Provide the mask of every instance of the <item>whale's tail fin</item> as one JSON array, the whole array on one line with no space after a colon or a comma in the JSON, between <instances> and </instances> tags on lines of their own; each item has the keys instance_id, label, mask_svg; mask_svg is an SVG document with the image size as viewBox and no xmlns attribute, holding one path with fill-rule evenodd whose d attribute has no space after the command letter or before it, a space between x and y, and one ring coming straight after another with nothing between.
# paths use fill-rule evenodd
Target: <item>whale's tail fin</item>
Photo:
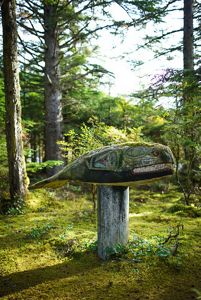
<instances>
[{"instance_id":1,"label":"whale's tail fin","mask_svg":"<svg viewBox=\"0 0 201 300\"><path fill-rule=\"evenodd\" d=\"M29 186L29 190L45 188L58 188L65 185L69 180L65 179L59 179L59 178L58 174L56 174L50 177L35 183L36 184L33 184Z\"/></svg>"}]
</instances>

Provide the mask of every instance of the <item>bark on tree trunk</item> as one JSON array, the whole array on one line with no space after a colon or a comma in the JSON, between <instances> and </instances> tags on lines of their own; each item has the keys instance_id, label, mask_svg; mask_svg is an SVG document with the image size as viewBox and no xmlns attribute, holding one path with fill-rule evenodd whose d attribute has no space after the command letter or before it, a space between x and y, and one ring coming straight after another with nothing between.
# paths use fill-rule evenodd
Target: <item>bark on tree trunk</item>
<instances>
[{"instance_id":1,"label":"bark on tree trunk","mask_svg":"<svg viewBox=\"0 0 201 300\"><path fill-rule=\"evenodd\" d=\"M9 170L10 195L13 206L18 198L23 199L26 193L26 186L27 180L24 156L23 153L22 132L21 119L20 87L19 82L18 62L17 55L17 37L16 14L16 5L15 0L8 0L3 2L1 9L2 11L3 39L3 56L4 74L5 88L6 110L6 132L7 146Z\"/></svg>"},{"instance_id":2,"label":"bark on tree trunk","mask_svg":"<svg viewBox=\"0 0 201 300\"><path fill-rule=\"evenodd\" d=\"M184 9L183 7L184 15L184 19L183 42L183 72L184 76L183 89L183 103L184 115L188 115L189 105L191 105L191 103L194 97L194 83L195 79L194 74L194 59L193 55L194 49L193 51L194 46L193 35L193 0L184 0ZM184 147L185 159L188 161L192 160L192 158L194 155L194 149L193 149L188 145ZM187 126L186 131L186 136L188 136L192 141L193 139L191 130L190 128L190 132Z\"/></svg>"},{"instance_id":3,"label":"bark on tree trunk","mask_svg":"<svg viewBox=\"0 0 201 300\"><path fill-rule=\"evenodd\" d=\"M192 93L192 85L194 78L194 68L193 47L193 0L184 0L184 17L183 44L183 66L184 82L183 87L184 85L183 92L183 104L184 106L190 102L193 96Z\"/></svg>"},{"instance_id":4,"label":"bark on tree trunk","mask_svg":"<svg viewBox=\"0 0 201 300\"><path fill-rule=\"evenodd\" d=\"M109 257L110 252L115 246L120 245L125 245L128 241L128 231L129 209L129 187L107 186L99 186L98 189L98 253L99 257L105 260Z\"/></svg>"},{"instance_id":5,"label":"bark on tree trunk","mask_svg":"<svg viewBox=\"0 0 201 300\"><path fill-rule=\"evenodd\" d=\"M184 28L183 47L183 58L184 72L187 71L193 72L192 71L194 68L193 49L193 0L184 0Z\"/></svg>"},{"instance_id":6,"label":"bark on tree trunk","mask_svg":"<svg viewBox=\"0 0 201 300\"><path fill-rule=\"evenodd\" d=\"M62 124L63 120L62 115L62 107L61 100L62 96L60 84L60 74L59 59L58 28L57 24L58 20L57 15L57 5L53 4L52 5L44 4L44 17L45 33L44 37L45 41L45 117L45 160L61 160L61 154L57 141L62 139ZM61 167L53 167L48 173L48 175L52 175L56 173Z\"/></svg>"}]
</instances>

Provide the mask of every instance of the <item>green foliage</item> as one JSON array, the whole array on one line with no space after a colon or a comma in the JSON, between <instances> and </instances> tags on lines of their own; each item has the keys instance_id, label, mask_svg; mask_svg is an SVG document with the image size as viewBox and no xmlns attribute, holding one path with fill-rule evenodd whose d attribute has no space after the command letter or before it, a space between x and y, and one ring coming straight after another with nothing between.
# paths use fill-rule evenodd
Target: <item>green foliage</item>
<instances>
[{"instance_id":1,"label":"green foliage","mask_svg":"<svg viewBox=\"0 0 201 300\"><path fill-rule=\"evenodd\" d=\"M42 171L43 170L47 168L48 168L48 169L53 167L62 165L63 163L63 161L59 161L50 160L43 162L40 163L34 162L27 163L27 173L30 175L35 174Z\"/></svg>"},{"instance_id":2,"label":"green foliage","mask_svg":"<svg viewBox=\"0 0 201 300\"><path fill-rule=\"evenodd\" d=\"M148 239L143 239L138 236L135 235L130 243L129 248L134 261L138 262L140 261L147 256L154 255L155 255L161 258L165 258L171 256L172 254L170 248L166 245L164 243L165 238L160 236L153 236L152 238Z\"/></svg>"},{"instance_id":3,"label":"green foliage","mask_svg":"<svg viewBox=\"0 0 201 300\"><path fill-rule=\"evenodd\" d=\"M5 213L8 215L18 215L23 214L23 209L21 205L17 206L19 205L15 205L15 207L13 207L9 208L7 212Z\"/></svg>"},{"instance_id":4,"label":"green foliage","mask_svg":"<svg viewBox=\"0 0 201 300\"><path fill-rule=\"evenodd\" d=\"M83 245L82 247L84 251L89 252L93 252L97 251L97 240L84 240Z\"/></svg>"},{"instance_id":5,"label":"green foliage","mask_svg":"<svg viewBox=\"0 0 201 300\"><path fill-rule=\"evenodd\" d=\"M42 225L37 225L29 230L31 231L27 233L26 238L29 239L37 239L37 240L42 238L46 236L53 227L54 226L50 223L46 223L48 224L45 224L41 226Z\"/></svg>"},{"instance_id":6,"label":"green foliage","mask_svg":"<svg viewBox=\"0 0 201 300\"><path fill-rule=\"evenodd\" d=\"M65 241L68 235L70 229L71 231L73 228L73 224L68 224L70 225L67 225L66 229L63 233L58 236L58 240L63 241Z\"/></svg>"},{"instance_id":7,"label":"green foliage","mask_svg":"<svg viewBox=\"0 0 201 300\"><path fill-rule=\"evenodd\" d=\"M118 129L113 126L109 126L104 124L103 122L99 122L95 119L90 119L91 126L87 126L86 124L82 124L81 128L79 133L74 130L71 130L65 135L67 142L60 141L59 144L63 152L65 157L70 161L75 158L89 151L103 146L112 144L133 141L131 142L136 142L141 141L141 128L132 128L127 130L122 130Z\"/></svg>"},{"instance_id":8,"label":"green foliage","mask_svg":"<svg viewBox=\"0 0 201 300\"><path fill-rule=\"evenodd\" d=\"M172 150L176 160L176 181L184 195L186 206L193 202L194 196L200 197L201 193L200 194L201 173L200 168L201 154L201 150L200 146L201 142L201 121L200 114L201 110L200 95L200 83L198 77L197 71L189 71L187 77L186 73L180 70L168 69L165 74L157 77L155 82L151 88L152 92L160 98L165 96L168 100L170 96L174 101L174 107L167 109L164 116L165 118L165 122L161 132L160 137L165 143L169 145Z\"/></svg>"},{"instance_id":9,"label":"green foliage","mask_svg":"<svg viewBox=\"0 0 201 300\"><path fill-rule=\"evenodd\" d=\"M20 215L24 213L24 199L18 196L16 196L15 199L10 200L10 198L5 199L2 199L2 208L0 210L1 213L8 215Z\"/></svg>"},{"instance_id":10,"label":"green foliage","mask_svg":"<svg viewBox=\"0 0 201 300\"><path fill-rule=\"evenodd\" d=\"M122 97L113 97L91 88L84 88L76 90L72 95L72 99L68 98L64 111L64 124L67 120L65 127L67 131L74 129L75 131L79 130L81 124L88 124L93 117L100 123L103 123L108 126L112 126L118 129L127 131L132 130L132 128L140 129L141 132L146 140L160 142L161 140L161 132L166 122L165 115L165 110L161 107L156 107L155 101L151 101L151 99L145 100L147 95L140 95L140 97L145 97L138 100L137 95L133 95L129 100Z\"/></svg>"},{"instance_id":11,"label":"green foliage","mask_svg":"<svg viewBox=\"0 0 201 300\"><path fill-rule=\"evenodd\" d=\"M107 247L107 256L110 258L119 258L123 257L129 259L130 259L135 262L140 262L144 260L149 256L155 256L164 259L171 257L173 255L172 250L172 243L170 244L166 244L167 237L158 236L154 236L148 239L144 239L138 236L139 235L134 235L132 240L126 245L118 244L111 248Z\"/></svg>"},{"instance_id":12,"label":"green foliage","mask_svg":"<svg viewBox=\"0 0 201 300\"><path fill-rule=\"evenodd\" d=\"M127 254L128 254L128 247L124 245L120 244L116 244L116 245L112 247L108 247L106 248L106 252L107 258L114 259L122 257Z\"/></svg>"},{"instance_id":13,"label":"green foliage","mask_svg":"<svg viewBox=\"0 0 201 300\"><path fill-rule=\"evenodd\" d=\"M196 99L192 99L191 103L187 103L184 108L178 108L174 110L171 110L170 118L169 122L165 126L164 137L170 146L173 152L176 159L176 174L178 182L184 194L184 197L187 205L189 205L193 194L197 194L200 195L201 172L200 168L201 150L200 146L201 142L200 138L201 136L201 123L200 116L201 108L199 104Z\"/></svg>"}]
</instances>

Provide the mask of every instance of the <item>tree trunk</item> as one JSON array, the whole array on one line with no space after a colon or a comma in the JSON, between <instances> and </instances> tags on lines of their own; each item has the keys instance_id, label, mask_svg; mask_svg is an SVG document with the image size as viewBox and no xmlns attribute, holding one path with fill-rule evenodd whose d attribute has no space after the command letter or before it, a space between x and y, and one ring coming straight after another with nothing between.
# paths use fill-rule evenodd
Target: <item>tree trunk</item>
<instances>
[{"instance_id":1,"label":"tree trunk","mask_svg":"<svg viewBox=\"0 0 201 300\"><path fill-rule=\"evenodd\" d=\"M129 187L113 186L99 186L98 189L98 254L100 258L104 259L104 260L108 258L117 245L125 245L128 241L128 230L129 208Z\"/></svg>"},{"instance_id":2,"label":"tree trunk","mask_svg":"<svg viewBox=\"0 0 201 300\"><path fill-rule=\"evenodd\" d=\"M197 113L194 105L196 100L198 89L198 85L196 77L194 71L194 53L193 22L193 0L184 0L184 5L183 10L184 14L183 47L183 108L183 126L185 142L183 146L184 153L185 163L180 171L180 176L179 181L182 182L182 187L186 204L189 205L189 201L191 196L194 192L195 183L194 178L194 170L199 170L199 156L196 150L195 146L198 142L197 138L197 134L194 128L193 123L195 124L194 118L196 118Z\"/></svg>"},{"instance_id":3,"label":"tree trunk","mask_svg":"<svg viewBox=\"0 0 201 300\"><path fill-rule=\"evenodd\" d=\"M194 95L192 94L193 88L192 89L194 77L194 68L193 47L193 0L184 0L184 6L183 10L184 12L184 16L183 43L183 66L184 82L183 87L184 85L183 92L183 105L188 105L188 103Z\"/></svg>"},{"instance_id":4,"label":"tree trunk","mask_svg":"<svg viewBox=\"0 0 201 300\"><path fill-rule=\"evenodd\" d=\"M188 112L195 95L195 85L194 68L193 45L194 47L193 34L193 0L184 0L184 5L183 12L184 10L184 15L183 46L183 72L184 76L183 89L183 108L184 116L188 117ZM195 151L188 146L184 147L185 158L187 161L191 161ZM191 129L187 125L186 132L186 136L193 140Z\"/></svg>"},{"instance_id":5,"label":"tree trunk","mask_svg":"<svg viewBox=\"0 0 201 300\"><path fill-rule=\"evenodd\" d=\"M185 71L189 72L188 71L192 72L194 68L193 49L193 0L184 0L184 27L183 46L183 57L184 73Z\"/></svg>"},{"instance_id":6,"label":"tree trunk","mask_svg":"<svg viewBox=\"0 0 201 300\"><path fill-rule=\"evenodd\" d=\"M59 46L58 39L59 35L57 23L58 22L57 13L57 5L53 4L52 5L44 4L44 17L45 33L44 37L45 41L45 117L45 160L61 160L61 154L57 141L62 139L62 130L61 125L63 120L62 115L62 107L61 100L62 96L60 84L60 78L59 55ZM48 175L52 175L57 172L60 167L54 167L48 173Z\"/></svg>"},{"instance_id":7,"label":"tree trunk","mask_svg":"<svg viewBox=\"0 0 201 300\"><path fill-rule=\"evenodd\" d=\"M15 205L17 200L23 200L26 193L26 184L27 178L26 173L25 162L23 152L21 117L20 91L17 52L17 37L16 14L16 5L15 0L8 0L3 2L1 9L2 11L3 37L3 56L4 74L5 88L6 110L6 130L7 148L8 156L9 174L10 194L12 205Z\"/></svg>"}]
</instances>

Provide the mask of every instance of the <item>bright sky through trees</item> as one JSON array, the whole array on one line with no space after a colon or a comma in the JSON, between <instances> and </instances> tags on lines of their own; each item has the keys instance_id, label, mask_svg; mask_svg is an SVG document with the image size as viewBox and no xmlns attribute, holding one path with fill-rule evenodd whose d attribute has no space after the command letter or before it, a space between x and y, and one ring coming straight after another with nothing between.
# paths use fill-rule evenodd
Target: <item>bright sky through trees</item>
<instances>
[{"instance_id":1,"label":"bright sky through trees","mask_svg":"<svg viewBox=\"0 0 201 300\"><path fill-rule=\"evenodd\" d=\"M183 27L183 10L178 11L174 11L165 18L163 23L155 25L151 22L144 28L136 28L132 27L124 31L124 36L120 35L112 35L109 30L103 30L98 39L92 39L94 46L98 44L99 50L95 52L90 61L101 65L106 69L114 74L114 77L108 77L107 83L102 85L102 89L113 96L120 95L124 95L124 96L148 86L152 81L155 76L160 75L168 68L182 68L183 62L182 52L178 52L168 55L165 57L154 58L154 54L153 49L158 50L169 45L175 45L182 41L182 33L180 32L172 35L164 41L162 40L153 47L137 49L138 46L144 44L144 37L147 35L155 35ZM114 3L110 9L115 20L118 21L124 20L131 21L130 17L127 14L119 5ZM27 34L24 33L20 33L21 37L27 39ZM136 62L142 61L144 64L136 67ZM29 57L28 53L25 57ZM34 39L33 35L31 38Z\"/></svg>"},{"instance_id":2,"label":"bright sky through trees","mask_svg":"<svg viewBox=\"0 0 201 300\"><path fill-rule=\"evenodd\" d=\"M172 14L165 18L165 22L162 24L153 25L152 23L148 24L145 28L137 30L137 29L133 27L128 30L124 37L112 35L109 31L105 31L99 39L99 51L100 55L98 58L99 63L103 65L105 68L114 73L115 78L110 78L110 83L104 87L104 90L112 95L125 95L138 90L144 86L148 86L154 78L152 77L162 74L168 68L182 68L183 60L181 52L170 54L165 57L154 58L154 54L153 49L158 50L181 42L182 38L182 33L180 32L172 35L164 41L162 40L152 48L148 49L142 48L137 51L137 47L144 44L143 38L147 35L159 35L165 32L177 29L182 28L183 24L183 18L182 11L174 12ZM115 18L116 19L120 20L124 19L129 20L129 18L125 11L119 6L114 4L112 7L112 12ZM135 61L142 61L144 64L140 66L135 65Z\"/></svg>"}]
</instances>

